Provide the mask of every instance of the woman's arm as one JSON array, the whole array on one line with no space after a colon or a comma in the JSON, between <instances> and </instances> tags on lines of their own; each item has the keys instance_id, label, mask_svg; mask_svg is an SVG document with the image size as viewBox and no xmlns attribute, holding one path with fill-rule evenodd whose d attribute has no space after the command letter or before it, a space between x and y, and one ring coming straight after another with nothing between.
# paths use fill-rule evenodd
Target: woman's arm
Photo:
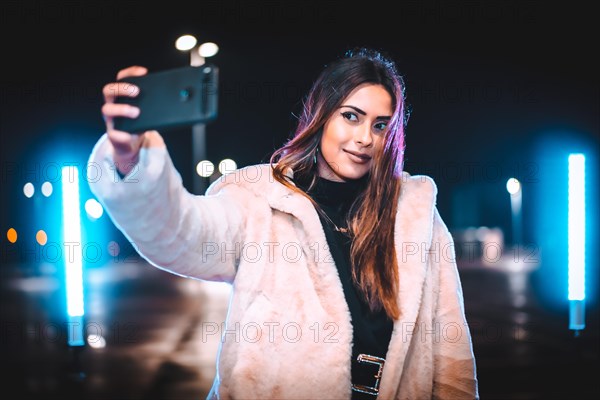
<instances>
[{"instance_id":1,"label":"woman's arm","mask_svg":"<svg viewBox=\"0 0 600 400\"><path fill-rule=\"evenodd\" d=\"M146 75L146 67L132 66L118 71L116 81L103 86L104 101L102 115L106 125L106 133L97 143L89 159L88 180L91 190L102 204L115 224L131 242L138 253L155 266L180 275L209 280L233 281L240 252L245 222L247 198L243 188L232 184L212 185L212 196L195 196L186 191L169 155L162 137L155 131L133 133L116 130L114 126L114 118L136 118L140 113L140 109L132 105L114 102L120 97L137 97L140 88L120 80L127 77Z\"/></svg>"},{"instance_id":2,"label":"woman's arm","mask_svg":"<svg viewBox=\"0 0 600 400\"><path fill-rule=\"evenodd\" d=\"M434 319L435 329L440 331L439 340L434 341L434 374L433 399L479 399L476 372L476 366L472 346L470 330L465 317L462 288L456 263L453 239L436 207L434 214L432 249L436 250L430 253L430 265L438 281L434 313Z\"/></svg>"},{"instance_id":3,"label":"woman's arm","mask_svg":"<svg viewBox=\"0 0 600 400\"><path fill-rule=\"evenodd\" d=\"M119 175L115 163L115 149L106 134L98 141L89 159L88 172L88 181L92 192L102 204L117 228L121 230L141 256L157 267L184 276L208 280L233 281L240 254L246 217L250 212L246 208L248 194L246 189L234 184L218 185L211 195L197 196L189 193L184 187L181 179L158 132L145 132L146 137L139 153L138 162L129 169L124 179Z\"/></svg>"}]
</instances>

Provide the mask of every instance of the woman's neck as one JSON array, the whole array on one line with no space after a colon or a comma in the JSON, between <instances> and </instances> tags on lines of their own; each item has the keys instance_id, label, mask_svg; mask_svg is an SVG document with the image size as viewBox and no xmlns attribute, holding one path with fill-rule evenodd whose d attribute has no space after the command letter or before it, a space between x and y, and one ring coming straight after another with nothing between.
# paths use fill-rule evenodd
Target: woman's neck
<instances>
[{"instance_id":1,"label":"woman's neck","mask_svg":"<svg viewBox=\"0 0 600 400\"><path fill-rule=\"evenodd\" d=\"M315 184L309 190L310 178L296 182L297 186L303 190L319 203L328 205L341 206L349 206L365 188L368 181L368 176L353 180L339 181L334 181L324 177L317 176Z\"/></svg>"}]
</instances>

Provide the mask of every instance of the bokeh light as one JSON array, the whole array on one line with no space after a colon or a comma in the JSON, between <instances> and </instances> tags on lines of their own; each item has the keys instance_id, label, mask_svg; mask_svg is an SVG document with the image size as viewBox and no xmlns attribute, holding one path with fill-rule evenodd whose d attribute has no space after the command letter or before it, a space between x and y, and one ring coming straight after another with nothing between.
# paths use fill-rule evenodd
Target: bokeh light
<instances>
[{"instance_id":1,"label":"bokeh light","mask_svg":"<svg viewBox=\"0 0 600 400\"><path fill-rule=\"evenodd\" d=\"M110 241L107 246L108 253L113 257L117 257L120 253L120 248L119 244L115 241Z\"/></svg>"},{"instance_id":2,"label":"bokeh light","mask_svg":"<svg viewBox=\"0 0 600 400\"><path fill-rule=\"evenodd\" d=\"M23 189L24 195L29 198L31 198L33 195L35 191L33 184L31 182L27 182L24 186Z\"/></svg>"},{"instance_id":3,"label":"bokeh light","mask_svg":"<svg viewBox=\"0 0 600 400\"><path fill-rule=\"evenodd\" d=\"M509 178L506 184L507 191L512 195L517 194L521 188L521 185L519 180L515 178Z\"/></svg>"},{"instance_id":4,"label":"bokeh light","mask_svg":"<svg viewBox=\"0 0 600 400\"><path fill-rule=\"evenodd\" d=\"M178 50L183 51L187 51L191 49L195 46L196 46L197 40L194 36L190 35L183 35L178 38L175 43L175 46Z\"/></svg>"},{"instance_id":5,"label":"bokeh light","mask_svg":"<svg viewBox=\"0 0 600 400\"><path fill-rule=\"evenodd\" d=\"M43 195L47 197L48 197L52 194L53 190L53 187L51 183L47 181L43 183L41 189Z\"/></svg>"},{"instance_id":6,"label":"bokeh light","mask_svg":"<svg viewBox=\"0 0 600 400\"><path fill-rule=\"evenodd\" d=\"M220 173L223 175L230 173L236 170L237 169L237 165L235 161L231 159L223 159L219 164L218 168Z\"/></svg>"},{"instance_id":7,"label":"bokeh light","mask_svg":"<svg viewBox=\"0 0 600 400\"><path fill-rule=\"evenodd\" d=\"M44 245L47 243L47 235L45 231L43 230L38 230L38 232L36 234L36 240L39 244L43 246Z\"/></svg>"},{"instance_id":8,"label":"bokeh light","mask_svg":"<svg viewBox=\"0 0 600 400\"><path fill-rule=\"evenodd\" d=\"M210 177L213 173L215 168L213 163L207 160L203 160L198 163L196 167L196 171L199 176L204 177Z\"/></svg>"},{"instance_id":9,"label":"bokeh light","mask_svg":"<svg viewBox=\"0 0 600 400\"><path fill-rule=\"evenodd\" d=\"M9 242L14 243L17 241L18 237L17 232L14 228L10 228L7 232L7 238Z\"/></svg>"},{"instance_id":10,"label":"bokeh light","mask_svg":"<svg viewBox=\"0 0 600 400\"><path fill-rule=\"evenodd\" d=\"M100 218L103 214L103 208L102 206L97 200L93 199L88 199L85 204L85 208L86 212L89 217L90 218L94 220Z\"/></svg>"},{"instance_id":11,"label":"bokeh light","mask_svg":"<svg viewBox=\"0 0 600 400\"><path fill-rule=\"evenodd\" d=\"M217 54L219 50L219 49L218 45L212 42L206 42L199 46L198 51L199 55L203 57L211 57Z\"/></svg>"}]
</instances>

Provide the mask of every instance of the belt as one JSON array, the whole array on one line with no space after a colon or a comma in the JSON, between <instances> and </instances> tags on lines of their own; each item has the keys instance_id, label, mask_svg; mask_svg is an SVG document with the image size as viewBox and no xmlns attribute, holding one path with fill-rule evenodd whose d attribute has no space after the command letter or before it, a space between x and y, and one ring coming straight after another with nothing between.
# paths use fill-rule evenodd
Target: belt
<instances>
[{"instance_id":1,"label":"belt","mask_svg":"<svg viewBox=\"0 0 600 400\"><path fill-rule=\"evenodd\" d=\"M356 363L353 364L353 368L352 399L375 399L379 393L379 386L385 362L386 359L366 354L359 354L356 359Z\"/></svg>"}]
</instances>

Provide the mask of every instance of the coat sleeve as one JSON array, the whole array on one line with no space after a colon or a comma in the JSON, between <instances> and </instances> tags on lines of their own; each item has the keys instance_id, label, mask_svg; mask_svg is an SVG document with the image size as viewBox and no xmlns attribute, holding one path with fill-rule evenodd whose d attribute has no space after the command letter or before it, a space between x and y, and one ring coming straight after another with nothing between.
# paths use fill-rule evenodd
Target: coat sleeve
<instances>
[{"instance_id":1,"label":"coat sleeve","mask_svg":"<svg viewBox=\"0 0 600 400\"><path fill-rule=\"evenodd\" d=\"M430 258L431 266L439 280L434 304L434 324L440 334L434 342L433 357L433 399L479 399L475 360L473 351L470 331L465 315L462 288L456 263L453 238L439 214L436 206L434 211L432 245L434 250Z\"/></svg>"},{"instance_id":2,"label":"coat sleeve","mask_svg":"<svg viewBox=\"0 0 600 400\"><path fill-rule=\"evenodd\" d=\"M244 207L247 189L235 184L211 185L212 193L198 196L190 193L183 187L181 177L175 168L166 147L146 147L141 149L138 165L123 179L117 174L113 159L113 148L105 133L96 144L89 158L87 179L92 192L103 206L115 225L132 244L135 250L152 265L178 275L205 280L233 282L239 257L242 238L248 212Z\"/></svg>"}]
</instances>

